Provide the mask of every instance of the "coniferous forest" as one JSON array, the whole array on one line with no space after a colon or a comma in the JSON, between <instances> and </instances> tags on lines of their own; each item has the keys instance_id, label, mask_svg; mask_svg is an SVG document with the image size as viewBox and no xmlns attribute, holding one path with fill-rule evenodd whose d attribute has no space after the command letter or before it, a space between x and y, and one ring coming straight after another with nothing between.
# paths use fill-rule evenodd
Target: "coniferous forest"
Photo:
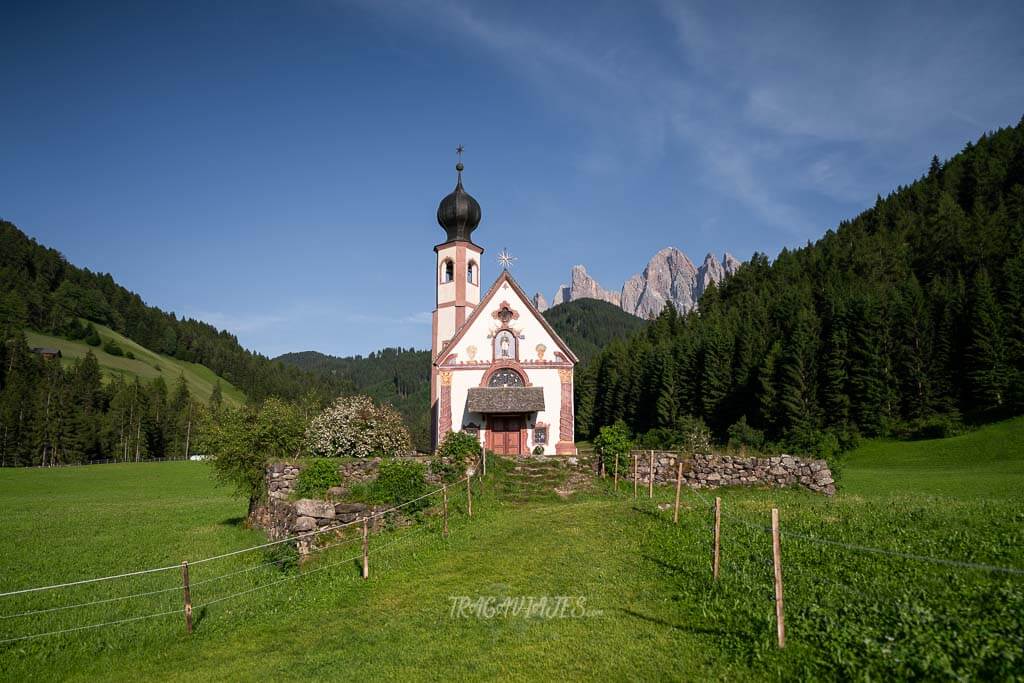
<instances>
[{"instance_id":1,"label":"coniferous forest","mask_svg":"<svg viewBox=\"0 0 1024 683\"><path fill-rule=\"evenodd\" d=\"M99 364L92 352L66 369L58 359L46 359L30 351L22 336L13 336L0 350L0 466L71 464L110 459L128 461L153 458L182 457L195 452L201 437L201 424L210 411L217 411L222 403L220 384L216 385L209 404L201 404L191 395L183 377L170 388L161 376L147 383L116 378L111 382L103 382Z\"/></svg>"},{"instance_id":2,"label":"coniferous forest","mask_svg":"<svg viewBox=\"0 0 1024 683\"><path fill-rule=\"evenodd\" d=\"M862 435L941 436L963 423L989 420L1024 411L1024 119L1017 126L986 135L945 163L934 157L925 177L876 201L875 206L800 249L782 251L774 261L758 253L719 288L708 288L697 312L683 316L670 309L628 341L611 343L577 378L577 429L581 439L622 418L633 432L671 441L679 426L700 418L719 440L750 446L766 444L829 455Z\"/></svg>"}]
</instances>

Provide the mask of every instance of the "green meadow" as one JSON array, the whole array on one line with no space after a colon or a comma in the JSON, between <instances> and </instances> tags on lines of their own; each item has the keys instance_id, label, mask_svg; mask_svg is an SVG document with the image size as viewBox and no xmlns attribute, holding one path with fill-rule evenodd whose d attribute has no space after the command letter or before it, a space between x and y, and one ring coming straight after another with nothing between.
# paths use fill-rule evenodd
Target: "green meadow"
<instances>
[{"instance_id":1,"label":"green meadow","mask_svg":"<svg viewBox=\"0 0 1024 683\"><path fill-rule=\"evenodd\" d=\"M132 382L136 376L145 383L161 376L171 390L180 377L184 377L191 394L203 402L208 401L217 382L221 383L222 394L225 400L236 405L244 404L246 398L243 392L205 366L180 360L154 352L107 327L96 323L92 323L103 341L112 340L124 351L133 353L134 359L110 354L103 350L102 346L92 347L80 340L74 341L29 330L24 331L29 346L56 348L61 351L63 364L68 365L83 357L90 351L95 355L105 377L109 379L119 377Z\"/></svg>"},{"instance_id":2,"label":"green meadow","mask_svg":"<svg viewBox=\"0 0 1024 683\"><path fill-rule=\"evenodd\" d=\"M294 569L283 554L259 550L191 566L196 625L191 637L184 632L178 569L55 590L0 597L0 640L170 612L162 616L0 644L0 673L6 680L258 680L300 679L473 680L679 680L1020 679L1024 671L1024 419L1016 419L946 441L869 442L845 459L834 499L796 490L738 489L684 493L679 526L661 506L674 498L670 487L635 500L628 484L616 493L609 482L567 500L540 496L522 501L508 496L507 468L496 466L473 493L474 517L466 518L464 491L452 495L451 537L442 539L437 519L429 515L417 526L372 536L370 580L359 578L356 537ZM239 524L246 504L213 484L204 463L170 462L0 471L0 500L7 522L0 530L0 592L152 567L168 567L261 543L264 536ZM776 645L769 522L771 507L780 508L787 644L781 651ZM722 497L722 572L717 582L711 576L711 502ZM540 613L514 610L530 599L572 596L571 608Z\"/></svg>"}]
</instances>

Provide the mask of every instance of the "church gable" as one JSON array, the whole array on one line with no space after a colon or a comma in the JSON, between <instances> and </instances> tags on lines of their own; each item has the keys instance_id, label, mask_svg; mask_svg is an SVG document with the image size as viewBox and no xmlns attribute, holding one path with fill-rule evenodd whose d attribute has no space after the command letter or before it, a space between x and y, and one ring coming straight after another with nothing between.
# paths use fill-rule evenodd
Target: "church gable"
<instances>
[{"instance_id":1,"label":"church gable","mask_svg":"<svg viewBox=\"0 0 1024 683\"><path fill-rule=\"evenodd\" d=\"M472 364L489 365L495 362L514 362L530 364L572 365L578 359L532 304L524 292L506 271L501 274L480 304L437 359L438 366Z\"/></svg>"}]
</instances>

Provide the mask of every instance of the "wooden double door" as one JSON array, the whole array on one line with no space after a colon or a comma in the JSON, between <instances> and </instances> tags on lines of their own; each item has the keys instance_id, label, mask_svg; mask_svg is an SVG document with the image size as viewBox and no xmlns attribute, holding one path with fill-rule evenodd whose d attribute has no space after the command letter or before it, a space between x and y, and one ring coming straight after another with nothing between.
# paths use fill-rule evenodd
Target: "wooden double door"
<instances>
[{"instance_id":1,"label":"wooden double door","mask_svg":"<svg viewBox=\"0 0 1024 683\"><path fill-rule=\"evenodd\" d=\"M490 415L487 422L488 430L487 447L495 453L503 455L519 455L523 453L526 425L524 415Z\"/></svg>"}]
</instances>

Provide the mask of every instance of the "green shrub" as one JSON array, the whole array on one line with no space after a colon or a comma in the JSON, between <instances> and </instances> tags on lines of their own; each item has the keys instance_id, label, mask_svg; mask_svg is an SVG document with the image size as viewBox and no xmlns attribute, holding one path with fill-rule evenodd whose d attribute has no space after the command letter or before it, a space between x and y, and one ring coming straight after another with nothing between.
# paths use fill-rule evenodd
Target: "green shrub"
<instances>
[{"instance_id":1,"label":"green shrub","mask_svg":"<svg viewBox=\"0 0 1024 683\"><path fill-rule=\"evenodd\" d=\"M964 426L958 414L949 414L947 415L935 415L920 419L908 425L908 432L907 437L914 440L920 440L946 438L959 435L965 432Z\"/></svg>"},{"instance_id":2,"label":"green shrub","mask_svg":"<svg viewBox=\"0 0 1024 683\"><path fill-rule=\"evenodd\" d=\"M103 350L107 353L114 356L123 356L124 352L121 348L115 341L111 339L106 341L103 345Z\"/></svg>"},{"instance_id":3,"label":"green shrub","mask_svg":"<svg viewBox=\"0 0 1024 683\"><path fill-rule=\"evenodd\" d=\"M636 448L647 450L651 449L660 450L670 450L678 448L680 440L677 432L669 428L663 427L659 427L650 430L642 435L638 436L635 443Z\"/></svg>"},{"instance_id":4,"label":"green shrub","mask_svg":"<svg viewBox=\"0 0 1024 683\"><path fill-rule=\"evenodd\" d=\"M535 455L543 455L544 451L544 447L540 445L536 446L535 446L532 452Z\"/></svg>"},{"instance_id":5,"label":"green shrub","mask_svg":"<svg viewBox=\"0 0 1024 683\"><path fill-rule=\"evenodd\" d=\"M638 439L636 445L641 449L674 450L688 454L709 452L711 435L707 426L700 417L684 416L679 418L671 428L661 427L650 430Z\"/></svg>"},{"instance_id":6,"label":"green shrub","mask_svg":"<svg viewBox=\"0 0 1024 683\"><path fill-rule=\"evenodd\" d=\"M857 446L860 439L859 435L854 431L843 429L832 429L826 430L807 429L803 430L795 430L787 434L783 440L770 446L771 450L784 452L795 455L826 460L835 480L839 480L842 467L841 455Z\"/></svg>"},{"instance_id":7,"label":"green shrub","mask_svg":"<svg viewBox=\"0 0 1024 683\"><path fill-rule=\"evenodd\" d=\"M300 559L297 547L290 543L280 543L264 550L263 554L266 562L275 564L275 568L284 573L290 572L298 567Z\"/></svg>"},{"instance_id":8,"label":"green shrub","mask_svg":"<svg viewBox=\"0 0 1024 683\"><path fill-rule=\"evenodd\" d=\"M98 347L101 345L102 341L94 327L90 323L87 328L87 333L84 340L87 344L94 347Z\"/></svg>"},{"instance_id":9,"label":"green shrub","mask_svg":"<svg viewBox=\"0 0 1024 683\"><path fill-rule=\"evenodd\" d=\"M432 470L441 475L444 481L451 482L459 479L465 474L467 459L476 458L480 453L481 447L476 436L465 432L448 432L436 453L436 458L432 464ZM448 459L447 463L443 462L441 458Z\"/></svg>"},{"instance_id":10,"label":"green shrub","mask_svg":"<svg viewBox=\"0 0 1024 683\"><path fill-rule=\"evenodd\" d=\"M623 420L618 420L613 425L602 427L593 442L595 447L602 455L606 470L614 469L614 463L617 458L621 467L627 467L630 450L633 446L628 427Z\"/></svg>"},{"instance_id":11,"label":"green shrub","mask_svg":"<svg viewBox=\"0 0 1024 683\"><path fill-rule=\"evenodd\" d=\"M316 459L301 469L297 478L293 492L293 496L299 498L321 498L325 496L328 489L341 484L341 479L338 469L337 462L327 459Z\"/></svg>"},{"instance_id":12,"label":"green shrub","mask_svg":"<svg viewBox=\"0 0 1024 683\"><path fill-rule=\"evenodd\" d=\"M371 484L371 495L375 502L391 504L395 505L405 503L425 494L427 490L425 467L420 462L405 460L381 461L377 479ZM421 509L427 505L428 501L424 499L406 507L410 512Z\"/></svg>"},{"instance_id":13,"label":"green shrub","mask_svg":"<svg viewBox=\"0 0 1024 683\"><path fill-rule=\"evenodd\" d=\"M134 360L135 356L132 351L127 351L126 350L125 355L126 358Z\"/></svg>"},{"instance_id":14,"label":"green shrub","mask_svg":"<svg viewBox=\"0 0 1024 683\"><path fill-rule=\"evenodd\" d=\"M66 338L72 340L81 340L85 338L89 335L90 328L85 325L77 318L71 318L65 325L63 329L63 333Z\"/></svg>"},{"instance_id":15,"label":"green shrub","mask_svg":"<svg viewBox=\"0 0 1024 683\"><path fill-rule=\"evenodd\" d=\"M728 439L728 447L736 449L746 449L759 450L763 449L765 442L765 437L764 432L753 427L748 424L745 416L742 416L739 420L727 429Z\"/></svg>"}]
</instances>

